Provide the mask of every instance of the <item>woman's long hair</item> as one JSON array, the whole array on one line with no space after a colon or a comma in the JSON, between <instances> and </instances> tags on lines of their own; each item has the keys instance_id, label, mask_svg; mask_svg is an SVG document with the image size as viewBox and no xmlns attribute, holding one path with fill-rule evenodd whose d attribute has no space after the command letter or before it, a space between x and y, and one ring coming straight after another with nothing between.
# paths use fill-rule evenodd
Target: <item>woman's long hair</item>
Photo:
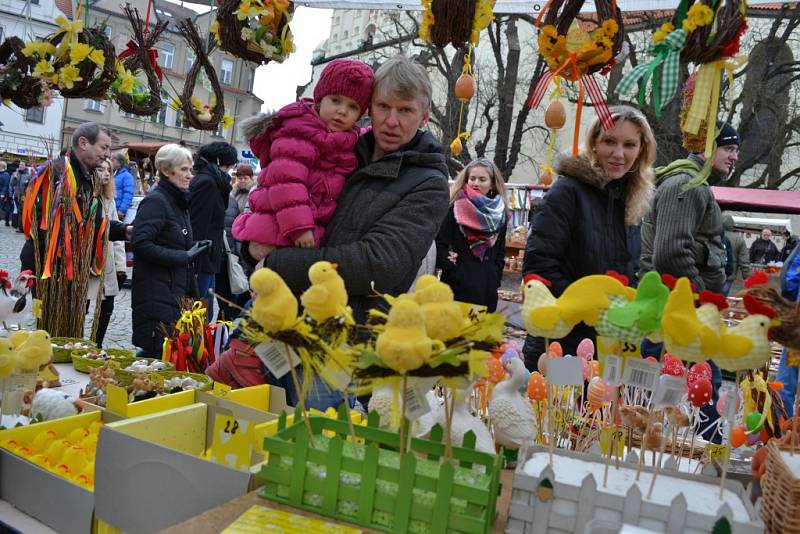
<instances>
[{"instance_id":1,"label":"woman's long hair","mask_svg":"<svg viewBox=\"0 0 800 534\"><path fill-rule=\"evenodd\" d=\"M488 170L492 178L492 185L488 196L492 197L498 194L502 196L504 204L508 203L507 191L503 177L500 171L492 161L486 158L476 158L464 167L457 175L450 191L450 205L453 205L459 192L464 188L470 176L470 171L476 167L481 166Z\"/></svg>"}]
</instances>

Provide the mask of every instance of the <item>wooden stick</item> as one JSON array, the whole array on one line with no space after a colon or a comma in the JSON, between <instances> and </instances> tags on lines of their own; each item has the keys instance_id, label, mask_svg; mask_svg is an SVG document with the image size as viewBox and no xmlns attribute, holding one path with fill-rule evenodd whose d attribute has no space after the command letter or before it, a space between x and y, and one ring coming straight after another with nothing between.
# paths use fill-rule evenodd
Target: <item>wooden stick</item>
<instances>
[{"instance_id":1,"label":"wooden stick","mask_svg":"<svg viewBox=\"0 0 800 534\"><path fill-rule=\"evenodd\" d=\"M791 442L790 456L793 456L795 451L795 445L798 439L797 433L798 431L798 419L800 416L798 413L798 409L800 409L800 380L798 380L797 390L796 392L794 404L794 416L792 426L792 435L790 440ZM798 375L800 375L800 367L798 367L797 370ZM788 361L788 354L787 359Z\"/></svg>"},{"instance_id":2,"label":"wooden stick","mask_svg":"<svg viewBox=\"0 0 800 534\"><path fill-rule=\"evenodd\" d=\"M651 410L649 415L647 424L644 432L642 438L640 449L641 454L639 460L637 467L636 478L637 482L639 480L641 472L641 468L644 462L644 458L647 447L647 442L649 437L649 433L654 413L654 410Z\"/></svg>"},{"instance_id":3,"label":"wooden stick","mask_svg":"<svg viewBox=\"0 0 800 534\"><path fill-rule=\"evenodd\" d=\"M553 463L554 443L554 431L553 427L554 425L552 393L552 388L556 386L548 385L548 430L549 428L548 437L549 463L552 467Z\"/></svg>"},{"instance_id":4,"label":"wooden stick","mask_svg":"<svg viewBox=\"0 0 800 534\"><path fill-rule=\"evenodd\" d=\"M664 448L665 448L664 444L663 421L663 411L662 414L662 433L661 438L659 441L659 451L658 460L655 465L648 492L647 497L648 501L651 498L654 487L656 479L660 470L663 457ZM655 450L654 455L655 457Z\"/></svg>"},{"instance_id":5,"label":"wooden stick","mask_svg":"<svg viewBox=\"0 0 800 534\"><path fill-rule=\"evenodd\" d=\"M729 468L730 453L732 446L732 423L728 421L724 421L723 424L727 424L728 428L727 437L727 446L725 450L723 469L721 479L719 497L722 501L724 492L724 484L727 476L728 466ZM731 394L729 393L727 400L728 403L733 402L735 407L738 403L738 399L740 379L740 375L741 371L737 370L735 380L736 388L731 393L737 395L731 400Z\"/></svg>"},{"instance_id":6,"label":"wooden stick","mask_svg":"<svg viewBox=\"0 0 800 534\"><path fill-rule=\"evenodd\" d=\"M448 460L452 458L452 421L456 399L455 394L455 388L451 388L452 395L449 410L445 407L446 425L446 439L445 456ZM445 399L447 396L447 390L445 390Z\"/></svg>"},{"instance_id":7,"label":"wooden stick","mask_svg":"<svg viewBox=\"0 0 800 534\"><path fill-rule=\"evenodd\" d=\"M305 408L305 401L298 375L290 359L288 346L284 343L286 349L285 353L290 370L296 394L297 394L300 405L303 421L309 436L309 441L314 448L314 442L313 435Z\"/></svg>"}]
</instances>

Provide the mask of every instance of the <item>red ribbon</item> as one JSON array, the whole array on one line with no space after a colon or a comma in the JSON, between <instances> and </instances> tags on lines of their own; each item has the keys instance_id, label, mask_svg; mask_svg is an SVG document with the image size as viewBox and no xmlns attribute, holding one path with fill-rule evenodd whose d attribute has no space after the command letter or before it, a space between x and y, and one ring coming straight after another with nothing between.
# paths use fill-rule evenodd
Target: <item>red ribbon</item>
<instances>
[{"instance_id":1,"label":"red ribbon","mask_svg":"<svg viewBox=\"0 0 800 534\"><path fill-rule=\"evenodd\" d=\"M158 56L158 50L156 49L149 48L146 50L149 62L159 81L163 81L163 74L157 60ZM135 55L139 48L139 46L134 40L129 40L126 46L126 49L121 52L118 57L121 60Z\"/></svg>"}]
</instances>

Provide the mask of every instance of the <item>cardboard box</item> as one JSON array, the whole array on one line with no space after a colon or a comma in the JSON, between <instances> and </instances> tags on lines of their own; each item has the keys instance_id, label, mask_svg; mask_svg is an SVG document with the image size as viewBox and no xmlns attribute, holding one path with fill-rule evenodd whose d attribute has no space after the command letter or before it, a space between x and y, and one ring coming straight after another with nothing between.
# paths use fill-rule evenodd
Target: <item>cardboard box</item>
<instances>
[{"instance_id":1,"label":"cardboard box","mask_svg":"<svg viewBox=\"0 0 800 534\"><path fill-rule=\"evenodd\" d=\"M254 446L249 470L237 469L215 463L206 457L213 442L213 429L216 415L224 415L258 424L262 424L277 419L277 415L214 396L206 392L197 392L197 398L201 402L151 415L112 423L102 429L96 460L95 475L95 503L97 519L129 533L159 531L247 493L261 484L257 476L264 457ZM269 408L282 411L285 406L285 394L279 387L260 390L270 401Z\"/></svg>"}]
</instances>

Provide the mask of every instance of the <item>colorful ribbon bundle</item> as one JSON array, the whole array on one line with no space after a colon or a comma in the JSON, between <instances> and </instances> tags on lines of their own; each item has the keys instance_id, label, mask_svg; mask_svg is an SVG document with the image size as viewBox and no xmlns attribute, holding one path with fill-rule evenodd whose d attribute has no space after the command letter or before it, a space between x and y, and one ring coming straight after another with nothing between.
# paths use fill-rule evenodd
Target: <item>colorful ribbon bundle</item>
<instances>
[{"instance_id":1,"label":"colorful ribbon bundle","mask_svg":"<svg viewBox=\"0 0 800 534\"><path fill-rule=\"evenodd\" d=\"M206 322L207 310L201 301L194 301L189 309L184 309L174 328L173 336L164 340L162 355L162 360L174 363L176 371L187 371L197 373L204 373L206 368L216 360L215 341L211 328Z\"/></svg>"}]
</instances>

